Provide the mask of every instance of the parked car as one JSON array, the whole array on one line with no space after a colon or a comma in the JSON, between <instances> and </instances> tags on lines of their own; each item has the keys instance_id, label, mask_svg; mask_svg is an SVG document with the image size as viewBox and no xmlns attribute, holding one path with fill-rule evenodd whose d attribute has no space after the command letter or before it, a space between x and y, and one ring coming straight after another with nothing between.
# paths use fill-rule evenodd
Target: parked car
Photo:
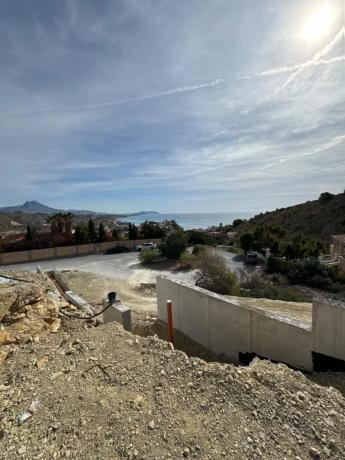
<instances>
[{"instance_id":1,"label":"parked car","mask_svg":"<svg viewBox=\"0 0 345 460\"><path fill-rule=\"evenodd\" d=\"M248 251L245 258L247 264L254 264L254 265L258 263L258 255L257 253L253 251Z\"/></svg>"},{"instance_id":2,"label":"parked car","mask_svg":"<svg viewBox=\"0 0 345 460\"><path fill-rule=\"evenodd\" d=\"M124 246L119 245L115 246L106 250L105 254L115 254L129 252L129 248L125 246Z\"/></svg>"},{"instance_id":3,"label":"parked car","mask_svg":"<svg viewBox=\"0 0 345 460\"><path fill-rule=\"evenodd\" d=\"M157 244L153 242L147 242L142 245L138 245L136 248L136 250L140 252L143 249L152 249L152 250L157 248Z\"/></svg>"}]
</instances>

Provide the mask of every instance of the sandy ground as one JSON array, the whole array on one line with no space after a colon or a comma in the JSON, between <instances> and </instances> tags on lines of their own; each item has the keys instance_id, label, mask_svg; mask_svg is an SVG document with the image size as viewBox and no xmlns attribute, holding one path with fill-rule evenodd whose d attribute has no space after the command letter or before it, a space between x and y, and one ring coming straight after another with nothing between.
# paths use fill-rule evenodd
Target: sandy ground
<instances>
[{"instance_id":1,"label":"sandy ground","mask_svg":"<svg viewBox=\"0 0 345 460\"><path fill-rule=\"evenodd\" d=\"M253 307L257 309L267 311L274 314L294 319L294 320L301 321L306 324L311 326L312 322L312 303L302 302L289 302L277 300L265 299L250 298L240 297L230 297L230 299L240 305L249 306Z\"/></svg>"},{"instance_id":2,"label":"sandy ground","mask_svg":"<svg viewBox=\"0 0 345 460\"><path fill-rule=\"evenodd\" d=\"M73 291L80 295L91 304L101 304L103 298L106 298L108 292L113 291L117 292L117 298L127 306L133 310L148 311L157 311L157 302L155 288L151 285L154 283L144 283L140 277L139 282L100 276L95 274L77 271L64 271L62 274L62 279L69 287Z\"/></svg>"}]
</instances>

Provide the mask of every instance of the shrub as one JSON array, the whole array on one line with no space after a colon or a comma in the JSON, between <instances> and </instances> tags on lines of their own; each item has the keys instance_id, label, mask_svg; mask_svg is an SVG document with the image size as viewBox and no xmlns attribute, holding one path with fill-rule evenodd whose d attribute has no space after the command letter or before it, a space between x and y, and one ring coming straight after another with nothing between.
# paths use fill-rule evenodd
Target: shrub
<instances>
[{"instance_id":1,"label":"shrub","mask_svg":"<svg viewBox=\"0 0 345 460\"><path fill-rule=\"evenodd\" d=\"M327 202L331 200L335 195L331 193L327 192L322 192L324 193L321 193L319 197L319 201L323 202Z\"/></svg>"},{"instance_id":2,"label":"shrub","mask_svg":"<svg viewBox=\"0 0 345 460\"><path fill-rule=\"evenodd\" d=\"M186 249L187 247L187 242L184 233L180 231L170 232L160 245L160 250L163 256L167 257L168 259L177 260Z\"/></svg>"},{"instance_id":3,"label":"shrub","mask_svg":"<svg viewBox=\"0 0 345 460\"><path fill-rule=\"evenodd\" d=\"M217 293L221 294L238 295L240 291L238 281L236 275L227 269L223 258L214 251L209 249L200 252L196 264L198 271L196 275L196 285Z\"/></svg>"},{"instance_id":4,"label":"shrub","mask_svg":"<svg viewBox=\"0 0 345 460\"><path fill-rule=\"evenodd\" d=\"M290 283L293 284L303 284L308 286L331 291L338 291L342 285L342 281L338 279L333 270L321 264L316 258L312 258L300 260L287 260L281 259L271 256L268 261L267 270L272 273L277 273L286 274Z\"/></svg>"},{"instance_id":5,"label":"shrub","mask_svg":"<svg viewBox=\"0 0 345 460\"><path fill-rule=\"evenodd\" d=\"M252 249L253 241L254 243L254 238L253 234L249 233L245 233L241 235L240 240L240 245L244 252L246 252Z\"/></svg>"},{"instance_id":6,"label":"shrub","mask_svg":"<svg viewBox=\"0 0 345 460\"><path fill-rule=\"evenodd\" d=\"M190 253L186 251L182 253L179 260L181 268L186 270L194 268L195 265L198 258L193 254Z\"/></svg>"},{"instance_id":7,"label":"shrub","mask_svg":"<svg viewBox=\"0 0 345 460\"><path fill-rule=\"evenodd\" d=\"M207 246L199 244L198 244L194 246L192 252L193 255L199 255L200 252L206 250L207 248Z\"/></svg>"},{"instance_id":8,"label":"shrub","mask_svg":"<svg viewBox=\"0 0 345 460\"><path fill-rule=\"evenodd\" d=\"M210 238L205 232L197 230L189 230L185 232L187 237L189 245L204 245L209 243L210 242Z\"/></svg>"},{"instance_id":9,"label":"shrub","mask_svg":"<svg viewBox=\"0 0 345 460\"><path fill-rule=\"evenodd\" d=\"M268 259L267 264L267 271L271 273L275 273L288 274L289 270L290 270L291 266L290 262L284 259L275 257L271 255Z\"/></svg>"},{"instance_id":10,"label":"shrub","mask_svg":"<svg viewBox=\"0 0 345 460\"><path fill-rule=\"evenodd\" d=\"M265 298L275 300L289 301L296 302L304 302L308 300L303 294L289 287L276 285L274 284L257 273L246 273L248 272L242 274L241 291L241 295L245 297L261 298Z\"/></svg>"},{"instance_id":11,"label":"shrub","mask_svg":"<svg viewBox=\"0 0 345 460\"><path fill-rule=\"evenodd\" d=\"M142 249L139 254L139 259L140 261L143 265L155 263L159 261L161 256L159 250L153 249Z\"/></svg>"}]
</instances>

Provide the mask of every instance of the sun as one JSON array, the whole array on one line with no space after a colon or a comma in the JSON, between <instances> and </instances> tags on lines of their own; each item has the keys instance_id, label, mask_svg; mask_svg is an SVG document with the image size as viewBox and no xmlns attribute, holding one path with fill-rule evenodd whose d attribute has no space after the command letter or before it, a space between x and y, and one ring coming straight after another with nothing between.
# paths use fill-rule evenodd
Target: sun
<instances>
[{"instance_id":1,"label":"sun","mask_svg":"<svg viewBox=\"0 0 345 460\"><path fill-rule=\"evenodd\" d=\"M334 12L331 7L327 4L326 4L311 15L306 22L303 28L302 35L306 40L311 41L315 41L319 39L326 34L329 30L333 22L334 18Z\"/></svg>"}]
</instances>

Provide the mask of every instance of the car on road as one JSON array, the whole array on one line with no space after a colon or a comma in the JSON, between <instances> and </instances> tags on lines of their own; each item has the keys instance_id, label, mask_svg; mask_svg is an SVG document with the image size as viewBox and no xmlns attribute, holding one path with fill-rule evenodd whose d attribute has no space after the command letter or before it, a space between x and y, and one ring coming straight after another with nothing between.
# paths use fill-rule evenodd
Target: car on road
<instances>
[{"instance_id":1,"label":"car on road","mask_svg":"<svg viewBox=\"0 0 345 460\"><path fill-rule=\"evenodd\" d=\"M118 245L116 246L115 246L106 250L105 254L112 254L125 253L129 252L129 248L125 246Z\"/></svg>"},{"instance_id":2,"label":"car on road","mask_svg":"<svg viewBox=\"0 0 345 460\"><path fill-rule=\"evenodd\" d=\"M255 265L257 264L259 260L258 259L258 255L257 253L253 251L248 251L245 257L245 260L247 264L251 264Z\"/></svg>"},{"instance_id":3,"label":"car on road","mask_svg":"<svg viewBox=\"0 0 345 460\"><path fill-rule=\"evenodd\" d=\"M136 248L136 250L140 252L143 249L152 249L152 250L157 248L157 244L153 242L147 242L141 245L138 245Z\"/></svg>"}]
</instances>

